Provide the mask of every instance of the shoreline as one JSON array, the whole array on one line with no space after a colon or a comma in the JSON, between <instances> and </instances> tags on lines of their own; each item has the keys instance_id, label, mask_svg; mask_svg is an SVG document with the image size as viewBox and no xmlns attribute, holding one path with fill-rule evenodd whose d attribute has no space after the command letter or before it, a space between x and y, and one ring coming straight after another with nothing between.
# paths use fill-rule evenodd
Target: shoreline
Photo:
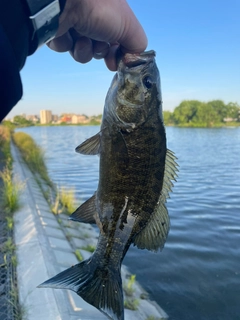
<instances>
[{"instance_id":1,"label":"shoreline","mask_svg":"<svg viewBox=\"0 0 240 320\"><path fill-rule=\"evenodd\" d=\"M213 129L218 128L216 129L223 128L236 128L240 127L240 122L233 122L235 123L221 124L211 126L191 125L185 124L185 125L165 124L163 125L166 127L186 128L199 129L199 128L204 129ZM32 127L68 127L75 126L73 127L80 126L78 127L95 126L101 126L101 123L97 124L88 124L82 123L80 124L37 124L22 126L17 126L13 129L18 129Z\"/></svg>"},{"instance_id":2,"label":"shoreline","mask_svg":"<svg viewBox=\"0 0 240 320\"><path fill-rule=\"evenodd\" d=\"M21 196L22 207L14 214L14 231L17 250L17 257L18 261L17 270L19 289L20 303L23 304L27 312L26 320L37 320L74 319L81 317L81 319L107 319L99 311L87 303L74 293L68 290L37 289L37 286L50 277L79 262L79 252L82 259L87 259L92 254L85 249L89 245L96 245L98 234L92 225L73 222L68 220L68 216L62 214L58 215L54 215L51 211L48 203L44 197L42 189L37 183L34 177L22 159L19 151L16 146L12 144L11 149L14 161L13 169L14 175L22 179L20 180L25 182L25 188ZM133 292L130 297L125 293L125 301L130 299L133 304L138 301L136 310L131 310L125 307L125 320L129 320L168 319L168 316L156 302L149 300L148 295L135 280L132 287ZM123 288L129 283L131 276L126 267L122 265L122 272ZM42 181L43 188L47 188L46 184Z\"/></svg>"}]
</instances>

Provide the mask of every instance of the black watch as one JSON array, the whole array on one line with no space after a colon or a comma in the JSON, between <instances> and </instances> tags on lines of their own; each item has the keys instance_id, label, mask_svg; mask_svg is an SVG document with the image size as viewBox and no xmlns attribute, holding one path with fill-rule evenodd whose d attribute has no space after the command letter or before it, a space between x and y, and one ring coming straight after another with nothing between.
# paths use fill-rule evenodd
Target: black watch
<instances>
[{"instance_id":1,"label":"black watch","mask_svg":"<svg viewBox=\"0 0 240 320\"><path fill-rule=\"evenodd\" d=\"M28 54L29 55L33 54L37 49L39 47L45 43L51 40L55 35L58 28L58 24L60 9L59 0L43 0L39 1L35 0L24 0L24 2L27 12L32 30L31 35L29 47Z\"/></svg>"}]
</instances>

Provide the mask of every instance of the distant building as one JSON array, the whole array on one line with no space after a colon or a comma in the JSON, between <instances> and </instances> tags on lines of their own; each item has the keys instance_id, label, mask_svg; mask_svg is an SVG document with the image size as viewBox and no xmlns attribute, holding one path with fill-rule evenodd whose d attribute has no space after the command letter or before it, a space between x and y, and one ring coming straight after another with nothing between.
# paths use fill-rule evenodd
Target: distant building
<instances>
[{"instance_id":1,"label":"distant building","mask_svg":"<svg viewBox=\"0 0 240 320\"><path fill-rule=\"evenodd\" d=\"M40 110L40 123L43 124L47 124L51 122L52 120L52 112L49 110Z\"/></svg>"},{"instance_id":2,"label":"distant building","mask_svg":"<svg viewBox=\"0 0 240 320\"><path fill-rule=\"evenodd\" d=\"M57 115L52 115L52 120L54 123L58 123L59 119L59 116Z\"/></svg>"},{"instance_id":3,"label":"distant building","mask_svg":"<svg viewBox=\"0 0 240 320\"><path fill-rule=\"evenodd\" d=\"M84 115L75 115L75 113L72 117L72 122L73 124L84 123L88 122L88 120L86 116Z\"/></svg>"},{"instance_id":4,"label":"distant building","mask_svg":"<svg viewBox=\"0 0 240 320\"><path fill-rule=\"evenodd\" d=\"M238 118L234 118L228 117L229 118L224 118L223 121L226 122L234 122L238 121Z\"/></svg>"},{"instance_id":5,"label":"distant building","mask_svg":"<svg viewBox=\"0 0 240 320\"><path fill-rule=\"evenodd\" d=\"M72 123L72 115L66 114L65 114L61 116L60 121L60 122L64 123L68 123L68 124Z\"/></svg>"},{"instance_id":6,"label":"distant building","mask_svg":"<svg viewBox=\"0 0 240 320\"><path fill-rule=\"evenodd\" d=\"M39 116L35 115L27 115L26 118L26 120L33 121L31 122L37 123L39 120Z\"/></svg>"}]
</instances>

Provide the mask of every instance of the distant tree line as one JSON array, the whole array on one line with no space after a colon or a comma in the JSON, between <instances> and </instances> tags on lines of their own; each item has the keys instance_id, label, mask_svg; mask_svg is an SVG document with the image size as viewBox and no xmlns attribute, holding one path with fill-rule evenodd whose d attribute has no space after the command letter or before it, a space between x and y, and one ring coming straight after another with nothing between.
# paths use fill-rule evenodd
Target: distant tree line
<instances>
[{"instance_id":1,"label":"distant tree line","mask_svg":"<svg viewBox=\"0 0 240 320\"><path fill-rule=\"evenodd\" d=\"M3 120L1 124L8 127L12 130L19 127L25 127L32 126L36 125L30 120L25 119L23 116L19 115L20 116L15 116L13 122L12 122L9 120Z\"/></svg>"},{"instance_id":2,"label":"distant tree line","mask_svg":"<svg viewBox=\"0 0 240 320\"><path fill-rule=\"evenodd\" d=\"M173 112L167 111L163 111L164 119L164 123L167 125L188 126L191 127L207 127L220 126L229 123L233 124L240 125L240 106L236 103L231 102L227 104L220 100L215 100L207 102L203 102L195 100L184 100L175 108Z\"/></svg>"},{"instance_id":3,"label":"distant tree line","mask_svg":"<svg viewBox=\"0 0 240 320\"><path fill-rule=\"evenodd\" d=\"M24 117L20 115L16 115L18 116L15 116L13 120L14 120L14 125L15 123L16 127L24 127L33 126L34 124L35 123L31 120L28 120Z\"/></svg>"},{"instance_id":4,"label":"distant tree line","mask_svg":"<svg viewBox=\"0 0 240 320\"><path fill-rule=\"evenodd\" d=\"M15 128L32 126L39 125L40 123L39 119L37 122L33 121L30 118L29 120L25 118L25 117L21 115L16 115L18 116L14 116L13 121L5 120L3 120L2 124L11 128L11 129ZM102 115L100 114L98 115L89 117L84 115L85 117L89 119L89 121L85 123L78 123L78 125L98 125L101 123ZM72 125L72 123L62 122L60 123L57 124L59 125ZM46 125L52 125L54 124L50 123ZM62 117L63 115L59 116Z\"/></svg>"}]
</instances>

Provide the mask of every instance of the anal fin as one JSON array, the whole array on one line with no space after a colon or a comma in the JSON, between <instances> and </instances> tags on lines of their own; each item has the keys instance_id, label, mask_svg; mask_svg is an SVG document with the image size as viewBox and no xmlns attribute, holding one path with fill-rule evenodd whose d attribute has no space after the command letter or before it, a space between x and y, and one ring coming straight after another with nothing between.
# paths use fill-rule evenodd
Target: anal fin
<instances>
[{"instance_id":1,"label":"anal fin","mask_svg":"<svg viewBox=\"0 0 240 320\"><path fill-rule=\"evenodd\" d=\"M93 196L77 208L75 212L73 212L69 218L71 220L77 221L79 222L92 224L96 224L96 222L94 216L96 216L97 213L95 201L96 201L96 195L94 194Z\"/></svg>"}]
</instances>

